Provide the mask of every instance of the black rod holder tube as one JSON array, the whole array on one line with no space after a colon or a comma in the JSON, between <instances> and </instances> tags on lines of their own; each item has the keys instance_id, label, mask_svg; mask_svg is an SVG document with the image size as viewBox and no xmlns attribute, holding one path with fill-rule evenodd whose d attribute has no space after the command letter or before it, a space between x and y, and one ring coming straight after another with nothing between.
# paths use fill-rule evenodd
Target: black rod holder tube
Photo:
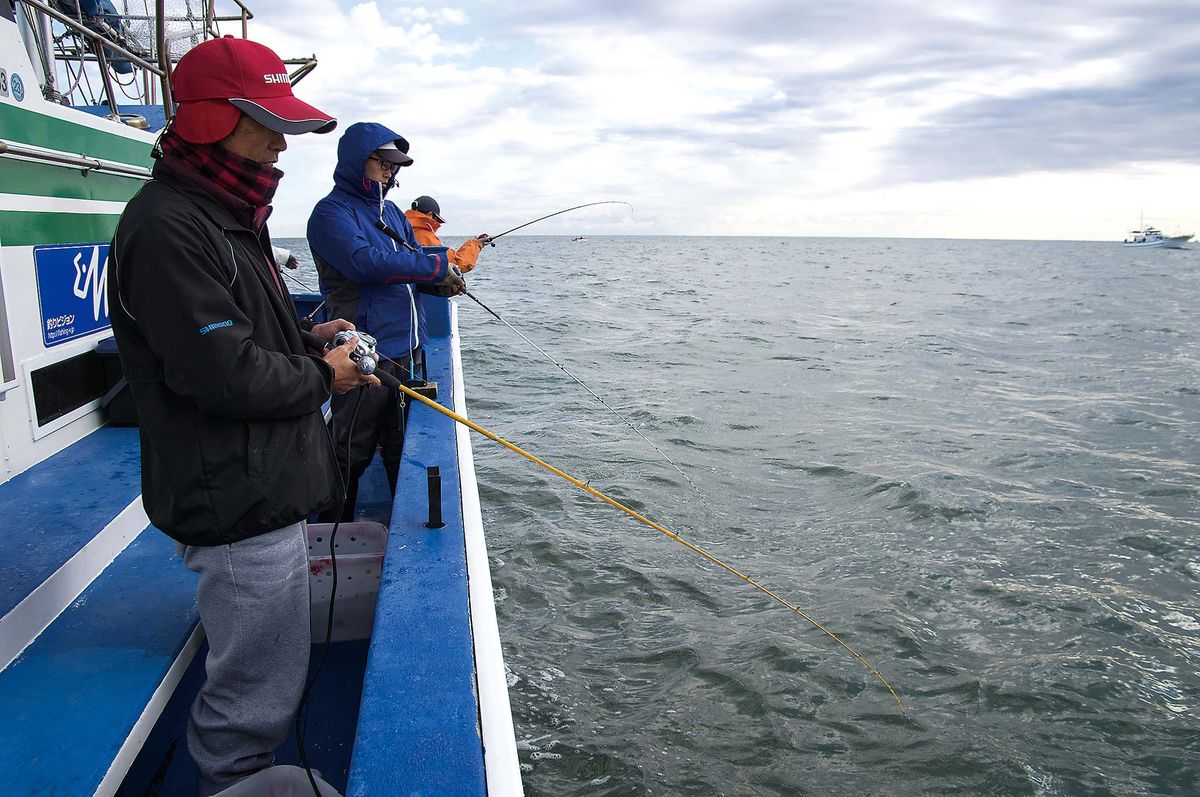
<instances>
[{"instance_id":1,"label":"black rod holder tube","mask_svg":"<svg viewBox=\"0 0 1200 797\"><path fill-rule=\"evenodd\" d=\"M442 502L440 468L436 466L428 466L427 471L428 501L428 521L425 526L432 529L445 527L442 517Z\"/></svg>"}]
</instances>

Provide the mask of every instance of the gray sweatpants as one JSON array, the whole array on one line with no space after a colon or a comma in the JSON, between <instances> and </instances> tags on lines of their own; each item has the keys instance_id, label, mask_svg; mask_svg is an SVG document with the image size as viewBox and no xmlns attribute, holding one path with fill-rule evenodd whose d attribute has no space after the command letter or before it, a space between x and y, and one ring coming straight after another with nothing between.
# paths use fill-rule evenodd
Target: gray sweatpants
<instances>
[{"instance_id":1,"label":"gray sweatpants","mask_svg":"<svg viewBox=\"0 0 1200 797\"><path fill-rule=\"evenodd\" d=\"M191 709L187 731L188 748L199 769L201 794L211 793L272 764L276 747L285 739L298 707L308 670L310 643L309 593L306 524L302 522L232 544L216 546L188 546L182 551L187 568L199 574L198 596L199 612L209 645L205 681Z\"/></svg>"}]
</instances>

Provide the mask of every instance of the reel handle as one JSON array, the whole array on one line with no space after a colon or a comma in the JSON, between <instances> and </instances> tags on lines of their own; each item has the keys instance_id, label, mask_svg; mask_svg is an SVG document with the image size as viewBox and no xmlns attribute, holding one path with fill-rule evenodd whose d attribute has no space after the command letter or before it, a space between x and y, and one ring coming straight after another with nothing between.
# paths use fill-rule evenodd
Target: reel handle
<instances>
[{"instance_id":1,"label":"reel handle","mask_svg":"<svg viewBox=\"0 0 1200 797\"><path fill-rule=\"evenodd\" d=\"M385 371L377 370L377 360L372 356L352 357L351 358L356 364L359 371L365 375L373 375L380 379L383 384L393 389L400 383L395 377ZM322 338L308 331L300 330L301 339L306 346L321 351L329 351L329 345Z\"/></svg>"}]
</instances>

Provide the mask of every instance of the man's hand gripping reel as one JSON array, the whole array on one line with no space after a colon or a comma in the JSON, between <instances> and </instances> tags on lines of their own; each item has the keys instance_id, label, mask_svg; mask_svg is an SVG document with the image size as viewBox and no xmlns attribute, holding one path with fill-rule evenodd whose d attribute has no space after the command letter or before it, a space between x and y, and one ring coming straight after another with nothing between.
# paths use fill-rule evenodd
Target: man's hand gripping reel
<instances>
[{"instance_id":1,"label":"man's hand gripping reel","mask_svg":"<svg viewBox=\"0 0 1200 797\"><path fill-rule=\"evenodd\" d=\"M325 352L335 347L344 345L353 340L355 344L354 348L348 355L361 374L368 376L374 375L391 388L396 379L384 371L378 371L378 354L376 350L377 341L374 337L362 332L351 330L338 331L330 343L310 332L301 330L301 337L306 346L317 351Z\"/></svg>"},{"instance_id":2,"label":"man's hand gripping reel","mask_svg":"<svg viewBox=\"0 0 1200 797\"><path fill-rule=\"evenodd\" d=\"M348 356L356 365L360 373L367 376L374 375L383 381L384 372L377 372L378 363L377 340L373 337L363 332L352 330L342 330L336 333L332 341L332 347L342 346L351 341L355 341L355 348L350 351Z\"/></svg>"},{"instance_id":3,"label":"man's hand gripping reel","mask_svg":"<svg viewBox=\"0 0 1200 797\"><path fill-rule=\"evenodd\" d=\"M378 369L378 361L380 356L376 350L377 340L372 336L358 330L343 330L336 333L330 344L310 332L302 331L301 335L306 345L322 352L329 348L344 345L353 339L355 346L348 356L356 365L360 373L367 376L374 375L384 386L394 390L399 388L401 382L388 371ZM413 390L432 399L437 395L437 386L435 382L423 382L422 384L409 386Z\"/></svg>"}]
</instances>

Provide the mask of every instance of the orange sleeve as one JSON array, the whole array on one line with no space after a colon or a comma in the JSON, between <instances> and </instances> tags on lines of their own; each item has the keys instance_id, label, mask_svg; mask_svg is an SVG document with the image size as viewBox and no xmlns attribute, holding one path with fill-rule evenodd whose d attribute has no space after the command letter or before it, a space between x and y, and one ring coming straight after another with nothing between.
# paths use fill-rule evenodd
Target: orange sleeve
<instances>
[{"instance_id":1,"label":"orange sleeve","mask_svg":"<svg viewBox=\"0 0 1200 797\"><path fill-rule=\"evenodd\" d=\"M478 239L473 238L467 240L456 250L452 249L448 250L448 255L452 263L458 267L464 274L472 270L475 266L483 245Z\"/></svg>"}]
</instances>

